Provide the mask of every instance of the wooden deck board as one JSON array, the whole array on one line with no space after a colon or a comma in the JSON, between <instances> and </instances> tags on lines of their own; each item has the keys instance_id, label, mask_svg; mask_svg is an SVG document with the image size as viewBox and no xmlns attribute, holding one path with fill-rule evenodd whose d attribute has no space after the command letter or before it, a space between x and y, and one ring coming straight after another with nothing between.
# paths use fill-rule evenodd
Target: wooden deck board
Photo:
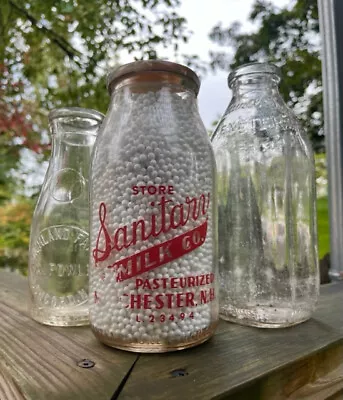
<instances>
[{"instance_id":1,"label":"wooden deck board","mask_svg":"<svg viewBox=\"0 0 343 400\"><path fill-rule=\"evenodd\" d=\"M19 388L25 399L44 400L84 399L109 400L120 383L136 359L137 355L105 347L96 340L88 327L68 328L59 328L44 326L32 320L27 314L26 280L19 276L4 277L6 273L1 273L0 295L0 313L1 317L0 332L0 359L2 367L2 374L7 376L7 387ZM78 367L78 362L83 359L88 359L95 362L95 366L89 369ZM5 381L0 379L2 390L6 390Z\"/></svg>"},{"instance_id":2,"label":"wooden deck board","mask_svg":"<svg viewBox=\"0 0 343 400\"><path fill-rule=\"evenodd\" d=\"M218 400L222 399L235 400L343 400L343 283L332 284L323 286L318 310L310 321L288 329L257 329L221 322L216 335L207 343L193 349L168 354L138 355L108 348L97 341L88 327L58 328L43 326L32 320L27 314L27 279L0 270L0 400L46 400L83 399L110 400L116 391L118 400ZM95 367L87 369L78 367L78 362L83 359L95 361ZM133 369L125 383L121 384L133 365Z\"/></svg>"},{"instance_id":3,"label":"wooden deck board","mask_svg":"<svg viewBox=\"0 0 343 400\"><path fill-rule=\"evenodd\" d=\"M326 399L333 393L343 388L343 283L322 286L322 294L317 311L312 319L300 325L285 329L257 329L221 322L217 335L209 342L200 347L182 352L163 355L141 355L119 398L121 400L141 400L178 399L182 393L189 393L189 399L212 399L263 400L300 399L317 400ZM172 370L185 369L187 376L173 377ZM321 397L314 397L313 390L317 391Z\"/></svg>"}]
</instances>

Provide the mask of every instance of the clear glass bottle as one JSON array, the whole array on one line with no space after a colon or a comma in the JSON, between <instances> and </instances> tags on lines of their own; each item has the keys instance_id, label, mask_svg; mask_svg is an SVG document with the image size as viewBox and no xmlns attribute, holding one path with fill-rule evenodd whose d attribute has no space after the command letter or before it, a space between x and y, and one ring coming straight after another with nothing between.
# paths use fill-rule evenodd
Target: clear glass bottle
<instances>
[{"instance_id":1,"label":"clear glass bottle","mask_svg":"<svg viewBox=\"0 0 343 400\"><path fill-rule=\"evenodd\" d=\"M91 154L97 132L103 119L103 115L97 111L73 107L56 109L49 113L49 123L52 136L52 152L49 164L34 213L31 228L29 258L29 283L31 298L30 308L33 319L46 325L67 326L85 325L89 323L88 296L89 227L89 187L88 183Z\"/></svg>"},{"instance_id":2,"label":"clear glass bottle","mask_svg":"<svg viewBox=\"0 0 343 400\"><path fill-rule=\"evenodd\" d=\"M121 67L110 74L108 80L111 102L106 119L95 144L91 178L91 202L90 319L93 332L101 341L110 346L130 351L149 352L163 352L182 349L202 343L212 335L217 324L218 312L215 235L216 231L216 203L214 186L215 166L213 153L208 135L198 113L196 97L201 82L193 71L181 65L156 60L135 62Z\"/></svg>"},{"instance_id":3,"label":"clear glass bottle","mask_svg":"<svg viewBox=\"0 0 343 400\"><path fill-rule=\"evenodd\" d=\"M229 75L229 86L233 92L231 101L212 137L218 172L219 256L219 265L221 290L220 301L220 316L224 319L238 323L260 327L286 327L307 320L314 310L319 292L319 277L317 255L314 158L309 141L292 111L288 107L279 94L280 71L276 66L264 63L253 63L239 67Z\"/></svg>"}]
</instances>

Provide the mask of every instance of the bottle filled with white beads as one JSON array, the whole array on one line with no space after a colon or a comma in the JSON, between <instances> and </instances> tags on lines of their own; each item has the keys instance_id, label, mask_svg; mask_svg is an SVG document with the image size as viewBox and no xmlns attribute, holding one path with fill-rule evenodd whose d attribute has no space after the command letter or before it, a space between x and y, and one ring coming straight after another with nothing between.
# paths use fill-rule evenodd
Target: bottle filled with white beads
<instances>
[{"instance_id":1,"label":"bottle filled with white beads","mask_svg":"<svg viewBox=\"0 0 343 400\"><path fill-rule=\"evenodd\" d=\"M108 81L111 102L107 116L95 144L91 172L91 195L90 318L92 330L99 340L112 347L139 352L166 352L191 347L206 341L214 332L218 318L216 232L215 163L208 135L199 115L196 98L200 84L197 75L186 66L159 60L134 62L120 67L109 74Z\"/></svg>"}]
</instances>

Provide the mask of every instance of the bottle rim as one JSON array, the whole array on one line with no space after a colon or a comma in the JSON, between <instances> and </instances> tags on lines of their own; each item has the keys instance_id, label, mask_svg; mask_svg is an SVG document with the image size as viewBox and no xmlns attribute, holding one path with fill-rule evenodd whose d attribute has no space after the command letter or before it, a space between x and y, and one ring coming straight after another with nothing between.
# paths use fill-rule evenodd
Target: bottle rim
<instances>
[{"instance_id":1,"label":"bottle rim","mask_svg":"<svg viewBox=\"0 0 343 400\"><path fill-rule=\"evenodd\" d=\"M235 69L229 74L228 79L228 84L230 88L232 83L236 78L244 75L257 74L270 74L275 76L280 79L281 77L281 72L280 68L275 65L276 64L261 62L254 62L250 63L244 64Z\"/></svg>"},{"instance_id":2,"label":"bottle rim","mask_svg":"<svg viewBox=\"0 0 343 400\"><path fill-rule=\"evenodd\" d=\"M96 110L78 107L64 107L60 108L56 108L50 111L48 115L48 118L50 122L56 119L60 118L71 117L75 117L87 119L92 119L99 122L102 122L105 117L102 113Z\"/></svg>"},{"instance_id":3,"label":"bottle rim","mask_svg":"<svg viewBox=\"0 0 343 400\"><path fill-rule=\"evenodd\" d=\"M160 72L173 73L183 77L186 77L192 80L195 85L195 92L197 96L200 88L200 80L197 74L193 70L188 67L184 65L168 61L162 60L145 60L143 61L137 61L125 64L113 69L108 73L107 78L107 88L110 94L111 94L116 84L124 78L144 72Z\"/></svg>"}]
</instances>

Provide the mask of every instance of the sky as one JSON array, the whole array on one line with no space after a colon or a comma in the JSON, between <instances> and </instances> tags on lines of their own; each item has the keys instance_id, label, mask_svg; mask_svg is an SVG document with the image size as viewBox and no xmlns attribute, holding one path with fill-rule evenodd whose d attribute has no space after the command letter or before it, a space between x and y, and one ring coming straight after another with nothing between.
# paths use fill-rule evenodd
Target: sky
<instances>
[{"instance_id":1,"label":"sky","mask_svg":"<svg viewBox=\"0 0 343 400\"><path fill-rule=\"evenodd\" d=\"M232 23L237 21L241 23L244 30L249 31L254 29L254 26L247 20L255 0L181 0L181 5L177 10L179 15L186 18L189 30L193 32L191 37L188 43L180 43L179 48L180 54L194 54L199 56L202 61L210 61L209 52L217 49L222 51L224 47L220 47L209 39L209 34L212 28L219 23L224 27L229 27ZM231 97L231 93L227 84L227 78L230 71L216 71L216 73L210 72L202 77L200 91L198 97L198 102L200 114L206 127L209 129L213 128L213 123L218 120L228 106ZM167 59L171 61L180 61L175 59L173 50L158 49L159 57ZM275 6L282 7L291 4L295 0L270 0ZM132 55L122 53L119 56L120 63L127 63L132 61Z\"/></svg>"},{"instance_id":2,"label":"sky","mask_svg":"<svg viewBox=\"0 0 343 400\"><path fill-rule=\"evenodd\" d=\"M208 36L212 28L220 22L223 27L229 27L234 21L239 21L242 25L244 30L250 30L255 28L248 21L248 17L253 5L254 0L182 0L178 13L187 19L187 23L188 27L193 33L188 43L180 44L180 53L191 54L197 54L202 61L209 61L209 50L224 49L211 42ZM202 77L200 91L198 97L198 102L200 114L205 125L208 130L212 130L214 121L218 121L228 105L231 97L231 93L227 85L227 77L230 71L218 71L214 73L207 72L206 76ZM33 158L30 162L33 166L34 173L28 177L29 185L32 179L35 183L43 180L45 169L40 167L40 173L38 178L35 160ZM174 57L173 50L162 50L161 58L165 57L172 62ZM290 4L294 0L272 0L272 3L280 7ZM119 56L121 63L131 62L133 56L123 55ZM25 166L29 165L26 161Z\"/></svg>"},{"instance_id":3,"label":"sky","mask_svg":"<svg viewBox=\"0 0 343 400\"><path fill-rule=\"evenodd\" d=\"M187 20L189 29L194 32L188 43L180 46L182 52L190 54L196 54L203 60L209 60L209 51L221 48L215 45L208 37L211 28L221 21L223 27L227 27L236 21L242 23L244 29L249 30L254 28L248 21L248 16L252 8L253 0L182 0L182 4L179 10L180 15L184 16ZM210 128L215 121L223 114L229 103L231 95L227 85L227 77L230 71L219 71L216 73L208 73L202 80L198 100L200 114L207 128ZM290 4L293 0L274 0L271 2L280 7Z\"/></svg>"}]
</instances>

